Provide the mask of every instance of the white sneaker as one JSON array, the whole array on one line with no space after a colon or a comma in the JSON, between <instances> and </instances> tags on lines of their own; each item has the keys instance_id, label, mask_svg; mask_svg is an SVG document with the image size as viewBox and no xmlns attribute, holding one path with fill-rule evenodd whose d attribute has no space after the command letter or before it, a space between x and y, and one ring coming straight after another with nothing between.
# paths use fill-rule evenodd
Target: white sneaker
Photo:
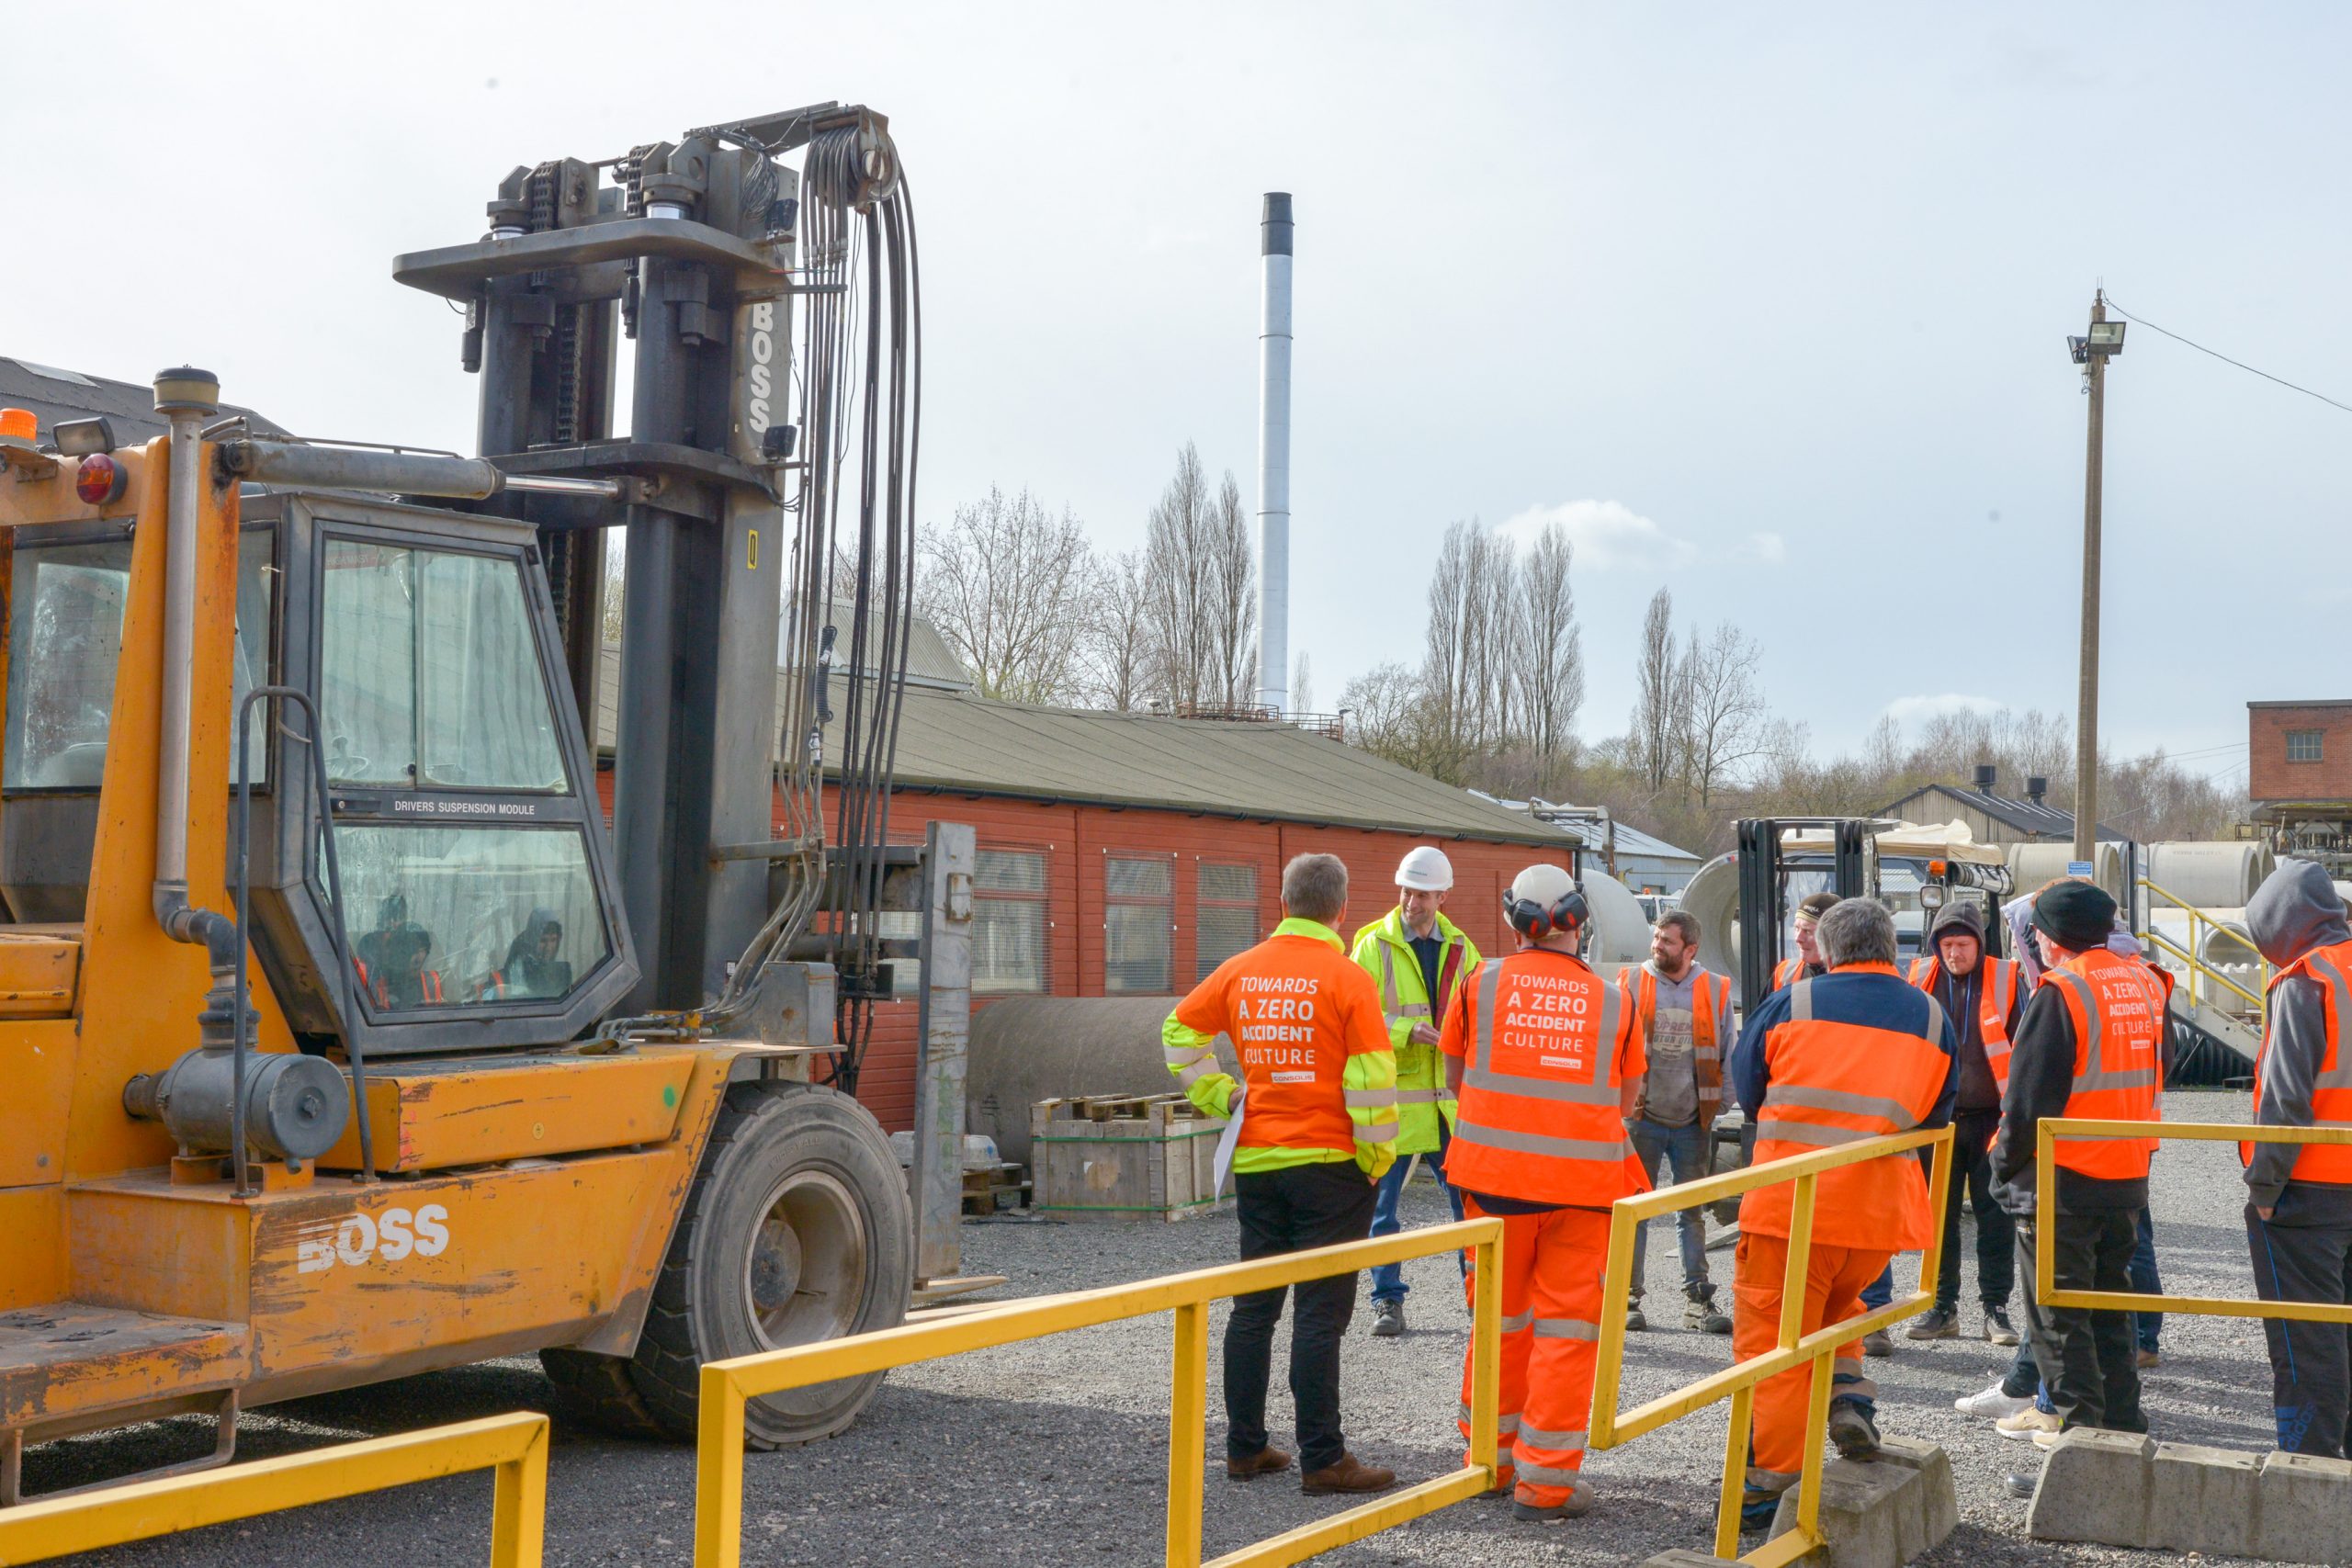
<instances>
[{"instance_id":1,"label":"white sneaker","mask_svg":"<svg viewBox=\"0 0 2352 1568\"><path fill-rule=\"evenodd\" d=\"M2042 1434L2055 1436L2062 1428L2062 1420L2055 1413L2046 1413L2030 1407L1996 1422L1995 1430L2002 1438L2012 1440L2031 1440L2041 1443Z\"/></svg>"},{"instance_id":2,"label":"white sneaker","mask_svg":"<svg viewBox=\"0 0 2352 1568\"><path fill-rule=\"evenodd\" d=\"M1953 1407L1963 1415L1988 1419L1998 1419L2013 1416L2035 1404L2033 1396L2015 1397L2007 1395L2000 1382L1984 1390L1954 1401Z\"/></svg>"}]
</instances>

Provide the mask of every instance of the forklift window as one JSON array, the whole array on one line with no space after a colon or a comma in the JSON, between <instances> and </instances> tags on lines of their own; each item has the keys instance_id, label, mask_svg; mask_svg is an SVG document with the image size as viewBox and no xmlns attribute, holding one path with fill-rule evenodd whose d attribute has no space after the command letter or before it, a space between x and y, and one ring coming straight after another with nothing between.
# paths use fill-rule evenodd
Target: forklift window
<instances>
[{"instance_id":1,"label":"forklift window","mask_svg":"<svg viewBox=\"0 0 2352 1568\"><path fill-rule=\"evenodd\" d=\"M1795 911L1804 898L1817 892L1836 893L1837 887L1835 868L1826 862L1791 864L1784 861L1781 874L1782 920L1780 952L1784 957L1794 959L1799 953L1795 939Z\"/></svg>"},{"instance_id":2,"label":"forklift window","mask_svg":"<svg viewBox=\"0 0 2352 1568\"><path fill-rule=\"evenodd\" d=\"M19 546L14 550L6 747L0 768L8 790L95 791L101 786L132 547L127 538L95 543ZM240 539L232 665L233 702L239 702L267 671L273 593L271 533L260 528L246 531ZM254 783L266 780L266 746L258 723L247 739Z\"/></svg>"},{"instance_id":3,"label":"forklift window","mask_svg":"<svg viewBox=\"0 0 2352 1568\"><path fill-rule=\"evenodd\" d=\"M331 537L323 547L322 592L325 633L322 692L331 777L341 784L569 792L547 682L535 649L517 560Z\"/></svg>"},{"instance_id":4,"label":"forklift window","mask_svg":"<svg viewBox=\"0 0 2352 1568\"><path fill-rule=\"evenodd\" d=\"M341 875L353 905L348 928L359 976L377 1010L390 1010L565 996L604 962L609 949L579 828L491 828L338 823L335 828Z\"/></svg>"}]
</instances>

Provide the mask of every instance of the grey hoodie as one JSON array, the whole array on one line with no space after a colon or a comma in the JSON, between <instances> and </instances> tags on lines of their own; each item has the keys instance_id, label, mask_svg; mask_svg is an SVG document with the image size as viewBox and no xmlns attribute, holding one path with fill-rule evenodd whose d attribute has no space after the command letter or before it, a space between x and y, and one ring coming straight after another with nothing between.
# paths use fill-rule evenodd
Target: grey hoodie
<instances>
[{"instance_id":1,"label":"grey hoodie","mask_svg":"<svg viewBox=\"0 0 2352 1568\"><path fill-rule=\"evenodd\" d=\"M2312 1125L2312 1084L2323 1065L2326 1048L2322 983L2304 975L2276 980L2269 993L2260 1099L2254 1111L2256 1124L2293 1126ZM2352 941L2345 907L2322 866L2307 861L2286 860L2263 883L2246 907L2246 926L2263 957L2278 968L2292 964L2316 948ZM2294 1145L2257 1145L2245 1177L2255 1206L2278 1207L2301 1149Z\"/></svg>"}]
</instances>

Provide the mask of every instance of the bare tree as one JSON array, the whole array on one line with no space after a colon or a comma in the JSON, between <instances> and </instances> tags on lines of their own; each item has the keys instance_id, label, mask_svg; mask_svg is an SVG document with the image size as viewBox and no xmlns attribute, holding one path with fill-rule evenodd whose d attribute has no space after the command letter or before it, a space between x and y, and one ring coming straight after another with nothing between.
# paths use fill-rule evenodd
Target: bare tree
<instances>
[{"instance_id":1,"label":"bare tree","mask_svg":"<svg viewBox=\"0 0 2352 1568\"><path fill-rule=\"evenodd\" d=\"M1313 702L1309 654L1302 649L1295 658L1288 694L1290 708L1293 713L1309 713L1313 711Z\"/></svg>"},{"instance_id":2,"label":"bare tree","mask_svg":"<svg viewBox=\"0 0 2352 1568\"><path fill-rule=\"evenodd\" d=\"M1682 773L1686 790L1695 790L1702 811L1712 811L1714 796L1738 765L1758 755L1766 739L1767 709L1756 680L1759 652L1753 640L1727 621L1717 625L1703 639L1696 628L1692 630L1679 670L1684 707L1681 718Z\"/></svg>"},{"instance_id":3,"label":"bare tree","mask_svg":"<svg viewBox=\"0 0 2352 1568\"><path fill-rule=\"evenodd\" d=\"M1675 770L1678 743L1677 694L1679 667L1671 622L1671 592L1662 586L1650 600L1642 631L1637 669L1637 697L1632 718L1633 762L1653 796L1663 793Z\"/></svg>"},{"instance_id":4,"label":"bare tree","mask_svg":"<svg viewBox=\"0 0 2352 1568\"><path fill-rule=\"evenodd\" d=\"M1142 561L1136 553L1128 550L1102 564L1099 572L1100 596L1093 609L1091 633L1088 647L1089 677L1087 697L1094 705L1116 711L1133 711L1148 701L1153 671L1150 606Z\"/></svg>"},{"instance_id":5,"label":"bare tree","mask_svg":"<svg viewBox=\"0 0 2352 1568\"><path fill-rule=\"evenodd\" d=\"M1148 516L1143 567L1152 671L1148 685L1150 696L1177 708L1217 705L1206 690L1214 662L1215 558L1210 544L1212 499L1196 448L1189 442L1179 453L1176 472Z\"/></svg>"},{"instance_id":6,"label":"bare tree","mask_svg":"<svg viewBox=\"0 0 2352 1568\"><path fill-rule=\"evenodd\" d=\"M1543 531L1522 565L1517 588L1519 633L1508 673L1516 697L1516 716L1538 789L1552 789L1573 747L1575 724L1585 694L1585 675L1570 574L1573 547L1563 528L1555 524Z\"/></svg>"},{"instance_id":7,"label":"bare tree","mask_svg":"<svg viewBox=\"0 0 2352 1568\"><path fill-rule=\"evenodd\" d=\"M1084 650L1100 595L1099 572L1085 529L1069 510L1051 517L1026 489L1011 498L993 486L984 499L957 507L948 526L922 529L916 609L934 625L969 669L982 695L1025 703L1056 704L1076 701L1085 682Z\"/></svg>"},{"instance_id":8,"label":"bare tree","mask_svg":"<svg viewBox=\"0 0 2352 1568\"><path fill-rule=\"evenodd\" d=\"M1421 675L1401 661L1387 661L1347 683L1339 701L1349 712L1346 739L1350 743L1404 766L1428 772L1428 696Z\"/></svg>"},{"instance_id":9,"label":"bare tree","mask_svg":"<svg viewBox=\"0 0 2352 1568\"><path fill-rule=\"evenodd\" d=\"M1202 683L1214 705L1231 711L1256 706L1258 687L1257 631L1257 570L1250 532L1235 477L1229 469L1224 474L1211 513L1206 542L1210 557L1209 581L1214 598L1207 607L1210 663Z\"/></svg>"}]
</instances>

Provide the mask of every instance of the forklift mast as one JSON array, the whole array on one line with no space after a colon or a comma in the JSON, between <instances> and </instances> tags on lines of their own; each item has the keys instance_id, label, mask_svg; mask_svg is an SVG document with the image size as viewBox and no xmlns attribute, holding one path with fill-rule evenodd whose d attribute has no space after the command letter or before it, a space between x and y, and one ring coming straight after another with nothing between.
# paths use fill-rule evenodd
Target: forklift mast
<instances>
[{"instance_id":1,"label":"forklift mast","mask_svg":"<svg viewBox=\"0 0 2352 1568\"><path fill-rule=\"evenodd\" d=\"M856 890L878 887L887 770L898 685L911 583L911 223L885 118L863 107L825 104L694 131L596 164L566 157L513 170L490 201L483 241L398 257L395 279L463 306L463 364L480 376L479 452L504 477L622 480L616 496L510 487L473 505L535 527L581 724L594 751L609 712L616 879L642 976L622 1005L638 1012L697 1010L759 980L735 972L747 953L755 970L797 932L767 929L782 903L804 921L825 876L817 801L824 682L778 700L778 665L815 670L829 644L835 570L858 584L840 629L861 652L839 755L852 912L837 921L831 953L854 978L873 969L872 911L858 919ZM891 427L880 435L865 421L858 510L836 537L851 401L872 392L887 381ZM618 526L628 539L619 658L604 657L605 530ZM852 342L842 297L875 280L870 317ZM775 842L771 805L781 782L797 831ZM626 428L616 431L617 356L632 356ZM808 188L779 158L806 145ZM794 303L811 300L796 346Z\"/></svg>"},{"instance_id":2,"label":"forklift mast","mask_svg":"<svg viewBox=\"0 0 2352 1568\"><path fill-rule=\"evenodd\" d=\"M1832 889L1841 897L1860 897L1868 890L1865 848L1870 822L1860 818L1802 818L1743 819L1736 824L1740 941L1740 996L1752 1000L1770 994L1773 969L1781 958L1781 941L1788 916L1781 855L1781 837L1790 829L1828 829L1832 836Z\"/></svg>"}]
</instances>

